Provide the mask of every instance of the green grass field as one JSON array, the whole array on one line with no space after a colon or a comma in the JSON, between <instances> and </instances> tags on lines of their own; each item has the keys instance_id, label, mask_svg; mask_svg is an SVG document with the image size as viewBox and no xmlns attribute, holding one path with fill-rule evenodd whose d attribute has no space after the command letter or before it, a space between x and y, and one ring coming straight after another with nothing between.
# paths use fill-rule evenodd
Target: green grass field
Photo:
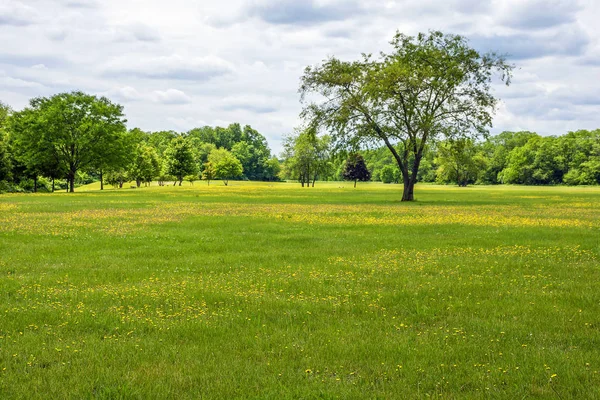
<instances>
[{"instance_id":1,"label":"green grass field","mask_svg":"<svg viewBox=\"0 0 600 400\"><path fill-rule=\"evenodd\" d=\"M75 194L0 195L0 399L71 398L138 399L161 398L324 398L499 398L600 398L600 188L469 187L418 186L416 204L399 203L400 185L334 183L303 190L298 184L264 184L232 182L230 188L218 184L100 191L88 186Z\"/></svg>"}]
</instances>

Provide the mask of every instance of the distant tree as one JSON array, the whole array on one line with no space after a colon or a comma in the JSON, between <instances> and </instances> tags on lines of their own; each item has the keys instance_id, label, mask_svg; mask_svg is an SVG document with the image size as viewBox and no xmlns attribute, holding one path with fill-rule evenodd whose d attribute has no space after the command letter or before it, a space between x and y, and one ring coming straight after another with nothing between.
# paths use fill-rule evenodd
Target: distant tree
<instances>
[{"instance_id":1,"label":"distant tree","mask_svg":"<svg viewBox=\"0 0 600 400\"><path fill-rule=\"evenodd\" d=\"M364 159L359 153L351 153L346 161L344 170L343 175L345 180L354 181L354 187L356 187L357 181L365 182L371 180L371 173L368 169Z\"/></svg>"},{"instance_id":2,"label":"distant tree","mask_svg":"<svg viewBox=\"0 0 600 400\"><path fill-rule=\"evenodd\" d=\"M124 183L128 181L128 175L126 169L116 169L107 171L105 179L107 183L115 188L121 189L123 187Z\"/></svg>"},{"instance_id":3,"label":"distant tree","mask_svg":"<svg viewBox=\"0 0 600 400\"><path fill-rule=\"evenodd\" d=\"M214 176L218 179L222 179L226 187L230 179L234 179L240 177L243 172L243 167L240 161L229 151L225 149L216 149L211 152L209 156L209 162L211 165L214 172Z\"/></svg>"},{"instance_id":4,"label":"distant tree","mask_svg":"<svg viewBox=\"0 0 600 400\"><path fill-rule=\"evenodd\" d=\"M547 137L533 136L527 143L521 147L515 147L509 154L507 167L500 174L500 178L504 183L515 184L540 185L562 183L564 173L558 160L560 154L555 137Z\"/></svg>"},{"instance_id":5,"label":"distant tree","mask_svg":"<svg viewBox=\"0 0 600 400\"><path fill-rule=\"evenodd\" d=\"M159 175L160 171L160 163L158 155L155 149L145 143L139 143L136 147L129 168L129 177L136 182L137 187L140 187L141 183L145 183L147 184L151 183L153 179Z\"/></svg>"},{"instance_id":6,"label":"distant tree","mask_svg":"<svg viewBox=\"0 0 600 400\"><path fill-rule=\"evenodd\" d=\"M185 180L190 183L190 184L192 187L194 183L197 179L198 181L198 175L194 175L196 174L192 175L188 175L184 177Z\"/></svg>"},{"instance_id":7,"label":"distant tree","mask_svg":"<svg viewBox=\"0 0 600 400\"><path fill-rule=\"evenodd\" d=\"M197 173L197 165L195 159L195 157L190 144L184 137L179 136L171 141L165 152L165 159L167 167L167 173L175 177L181 187L181 185L185 176L195 174Z\"/></svg>"},{"instance_id":8,"label":"distant tree","mask_svg":"<svg viewBox=\"0 0 600 400\"><path fill-rule=\"evenodd\" d=\"M444 138L474 137L487 134L497 102L491 91L491 80L495 71L499 71L506 83L510 82L512 67L506 63L504 58L495 54L481 54L470 46L466 38L455 35L446 35L440 32L433 32L412 37L397 32L392 42L393 51L375 61L369 54L357 62L345 62L332 57L319 66L306 68L300 88L303 101L307 98L321 98L320 102L307 104L301 115L313 126L326 128L331 133L338 146L357 146L363 144L381 144L388 148L402 173L404 186L402 201L414 201L414 186L417 181L420 164L428 145Z\"/></svg>"},{"instance_id":9,"label":"distant tree","mask_svg":"<svg viewBox=\"0 0 600 400\"><path fill-rule=\"evenodd\" d=\"M266 161L265 166L265 174L264 176L265 180L270 181L275 181L279 179L278 177L281 171L281 166L279 160L275 157L273 157Z\"/></svg>"},{"instance_id":10,"label":"distant tree","mask_svg":"<svg viewBox=\"0 0 600 400\"><path fill-rule=\"evenodd\" d=\"M10 156L10 152L8 130L7 131L9 117L12 111L10 107L0 101L0 181L7 181L12 179L12 164Z\"/></svg>"},{"instance_id":11,"label":"distant tree","mask_svg":"<svg viewBox=\"0 0 600 400\"><path fill-rule=\"evenodd\" d=\"M485 169L485 161L477 153L477 149L475 143L470 139L459 139L457 140L449 140L439 144L436 162L438 164L437 177L438 183L447 183L452 182L457 184L458 186L465 187L469 184L477 181L478 174Z\"/></svg>"},{"instance_id":12,"label":"distant tree","mask_svg":"<svg viewBox=\"0 0 600 400\"><path fill-rule=\"evenodd\" d=\"M207 181L207 185L210 186L210 181L216 179L215 171L214 168L213 164L209 161L207 161L204 165L202 175L202 179Z\"/></svg>"},{"instance_id":13,"label":"distant tree","mask_svg":"<svg viewBox=\"0 0 600 400\"><path fill-rule=\"evenodd\" d=\"M380 179L382 182L387 184L392 183L398 183L400 179L400 172L396 166L392 165L386 165L381 169L380 174Z\"/></svg>"},{"instance_id":14,"label":"distant tree","mask_svg":"<svg viewBox=\"0 0 600 400\"><path fill-rule=\"evenodd\" d=\"M23 157L35 157L29 164L38 174L40 165L45 165L50 160L55 160L58 167L66 171L70 192L74 191L75 179L78 171L90 170L110 159L109 154L123 139L125 132L125 122L122 106L113 103L105 97L98 97L79 92L60 93L49 98L42 97L31 99L29 107L13 115L11 129L20 145Z\"/></svg>"},{"instance_id":15,"label":"distant tree","mask_svg":"<svg viewBox=\"0 0 600 400\"><path fill-rule=\"evenodd\" d=\"M297 131L296 134L287 137L284 142L284 156L285 160L283 174L291 179L298 180L302 186L310 187L311 181L313 188L318 177L330 172L329 157L329 145L330 141L328 136L318 137L314 130L309 129L302 131Z\"/></svg>"},{"instance_id":16,"label":"distant tree","mask_svg":"<svg viewBox=\"0 0 600 400\"><path fill-rule=\"evenodd\" d=\"M510 152L515 148L524 146L532 137L538 137L536 133L525 131L520 132L502 132L501 134L488 138L481 146L482 151L487 161L487 166L480 176L483 183L492 184L496 184L503 183L501 173L508 165Z\"/></svg>"},{"instance_id":17,"label":"distant tree","mask_svg":"<svg viewBox=\"0 0 600 400\"><path fill-rule=\"evenodd\" d=\"M196 148L197 160L199 167L200 172L203 172L205 166L208 161L208 157L211 152L216 149L215 145L211 143L205 143L199 142Z\"/></svg>"}]
</instances>

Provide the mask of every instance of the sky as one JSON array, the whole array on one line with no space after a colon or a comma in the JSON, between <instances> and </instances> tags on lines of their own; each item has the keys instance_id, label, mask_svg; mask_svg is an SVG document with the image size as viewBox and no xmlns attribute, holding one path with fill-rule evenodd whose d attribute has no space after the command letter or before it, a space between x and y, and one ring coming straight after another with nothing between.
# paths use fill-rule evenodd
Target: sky
<instances>
[{"instance_id":1,"label":"sky","mask_svg":"<svg viewBox=\"0 0 600 400\"><path fill-rule=\"evenodd\" d=\"M146 131L173 130L183 132L199 126L225 126L233 122L251 125L265 135L275 153L281 151L281 139L299 125L301 106L298 88L303 69L333 56L346 60L360 59L361 53L377 53L390 50L389 43L396 31L411 35L432 30L464 35L477 50L503 52L516 67L512 86L494 85L495 94L501 99L494 121L493 133L509 130L529 130L545 135L559 135L573 130L600 128L600 0L396 0L168 0L0 0L0 100L18 110L26 106L30 98L74 90L105 96L123 105L129 128L138 127Z\"/></svg>"}]
</instances>

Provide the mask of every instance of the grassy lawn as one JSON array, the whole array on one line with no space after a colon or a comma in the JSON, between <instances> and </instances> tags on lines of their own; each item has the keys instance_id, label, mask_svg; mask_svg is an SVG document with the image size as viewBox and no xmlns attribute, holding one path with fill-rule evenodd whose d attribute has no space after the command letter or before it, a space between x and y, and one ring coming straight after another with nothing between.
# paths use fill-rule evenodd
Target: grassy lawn
<instances>
[{"instance_id":1,"label":"grassy lawn","mask_svg":"<svg viewBox=\"0 0 600 400\"><path fill-rule=\"evenodd\" d=\"M225 398L450 398L600 398L600 188L469 187L418 186L416 204L400 203L400 185L330 183L307 189L296 184L232 182L228 188L217 182L211 184L100 191L91 186L74 194L0 195L0 398Z\"/></svg>"}]
</instances>

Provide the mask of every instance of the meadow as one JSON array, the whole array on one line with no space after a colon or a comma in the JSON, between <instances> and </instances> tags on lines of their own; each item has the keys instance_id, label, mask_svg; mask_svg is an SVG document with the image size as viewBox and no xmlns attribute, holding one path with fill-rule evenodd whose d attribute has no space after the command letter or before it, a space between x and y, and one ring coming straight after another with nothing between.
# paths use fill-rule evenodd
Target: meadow
<instances>
[{"instance_id":1,"label":"meadow","mask_svg":"<svg viewBox=\"0 0 600 400\"><path fill-rule=\"evenodd\" d=\"M265 399L440 398L449 399L600 398L600 187L453 187L418 185L415 203L401 203L401 186L380 184L318 183L316 188L301 188L298 184L230 182L228 188L215 181L209 188L206 184L100 191L93 185L75 193L0 195L0 398L148 399L155 398Z\"/></svg>"}]
</instances>

